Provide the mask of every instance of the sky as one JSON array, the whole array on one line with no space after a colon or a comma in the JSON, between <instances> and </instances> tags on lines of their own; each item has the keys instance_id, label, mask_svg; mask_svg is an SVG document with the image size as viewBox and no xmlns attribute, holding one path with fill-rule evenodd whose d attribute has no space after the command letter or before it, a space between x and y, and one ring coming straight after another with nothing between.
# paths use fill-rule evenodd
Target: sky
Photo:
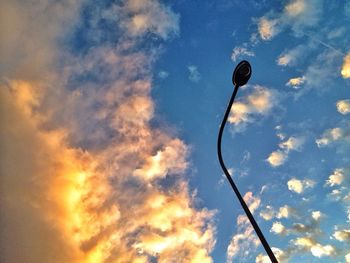
<instances>
[{"instance_id":1,"label":"sky","mask_svg":"<svg viewBox=\"0 0 350 263\"><path fill-rule=\"evenodd\" d=\"M231 80L233 69L244 58L252 64L252 76L247 85L241 87L231 111L223 138L223 156L231 174L279 262L350 262L350 26L350 1L297 0L279 1L234 0L204 1L127 0L119 1L64 0L60 1L38 0L26 1L15 0L0 2L0 119L0 262L70 262L74 263L143 262L270 262L221 170L217 159L216 144L218 130L233 88Z\"/></svg>"}]
</instances>

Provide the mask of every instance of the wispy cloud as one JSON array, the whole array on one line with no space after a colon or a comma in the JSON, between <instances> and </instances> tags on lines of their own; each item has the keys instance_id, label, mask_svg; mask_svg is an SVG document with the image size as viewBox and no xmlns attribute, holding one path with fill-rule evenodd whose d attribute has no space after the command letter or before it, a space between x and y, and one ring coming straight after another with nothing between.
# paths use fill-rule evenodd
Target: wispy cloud
<instances>
[{"instance_id":1,"label":"wispy cloud","mask_svg":"<svg viewBox=\"0 0 350 263\"><path fill-rule=\"evenodd\" d=\"M233 235L233 236L227 249L227 263L231 262L235 257L239 255L244 258L249 256L249 252L257 248L260 243L259 239L255 234L254 230L250 223L248 219L245 215L239 215L237 218L237 234ZM244 200L248 205L251 212L254 213L259 206L261 201L260 198L253 195L252 192L247 192L244 196Z\"/></svg>"},{"instance_id":2,"label":"wispy cloud","mask_svg":"<svg viewBox=\"0 0 350 263\"><path fill-rule=\"evenodd\" d=\"M316 139L316 143L318 147L322 147L326 146L335 142L344 141L348 141L350 140L350 136L349 131L347 127L343 128L344 127L334 127L336 128L329 129L325 131L319 139Z\"/></svg>"},{"instance_id":3,"label":"wispy cloud","mask_svg":"<svg viewBox=\"0 0 350 263\"><path fill-rule=\"evenodd\" d=\"M199 81L201 78L199 71L197 66L193 65L190 65L186 68L188 68L189 74L189 80L193 82L199 82Z\"/></svg>"},{"instance_id":4,"label":"wispy cloud","mask_svg":"<svg viewBox=\"0 0 350 263\"><path fill-rule=\"evenodd\" d=\"M254 52L248 50L248 48L244 46L238 46L233 49L231 56L232 61L236 62L237 60L242 58L243 57L250 57L254 56Z\"/></svg>"},{"instance_id":5,"label":"wispy cloud","mask_svg":"<svg viewBox=\"0 0 350 263\"><path fill-rule=\"evenodd\" d=\"M259 116L266 116L270 113L272 108L276 106L278 102L278 93L273 90L260 86L254 86L252 90L249 95L233 104L230 115L229 114L228 122L232 124L235 132L240 132L245 130L247 124L254 122Z\"/></svg>"},{"instance_id":6,"label":"wispy cloud","mask_svg":"<svg viewBox=\"0 0 350 263\"><path fill-rule=\"evenodd\" d=\"M320 18L323 12L322 7L322 1L312 0L294 0L288 2L284 7L283 11L271 13L260 18L258 22L258 31L262 40L270 40L278 34L284 29L288 27L292 29L296 34L301 34L303 29L316 25Z\"/></svg>"},{"instance_id":7,"label":"wispy cloud","mask_svg":"<svg viewBox=\"0 0 350 263\"><path fill-rule=\"evenodd\" d=\"M284 51L278 58L277 60L277 64L281 66L291 66L295 65L298 60L305 54L307 50L307 46L303 45L298 45L298 46L289 50Z\"/></svg>"},{"instance_id":8,"label":"wispy cloud","mask_svg":"<svg viewBox=\"0 0 350 263\"><path fill-rule=\"evenodd\" d=\"M158 75L159 78L164 79L168 78L169 74L167 71L162 70L162 71L159 72Z\"/></svg>"}]
</instances>

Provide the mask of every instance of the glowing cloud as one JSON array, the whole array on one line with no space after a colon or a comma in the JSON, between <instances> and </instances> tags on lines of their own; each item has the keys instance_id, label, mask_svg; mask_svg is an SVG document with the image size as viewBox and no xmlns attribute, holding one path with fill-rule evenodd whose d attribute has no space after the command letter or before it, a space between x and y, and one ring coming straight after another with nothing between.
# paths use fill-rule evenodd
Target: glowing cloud
<instances>
[{"instance_id":1,"label":"glowing cloud","mask_svg":"<svg viewBox=\"0 0 350 263\"><path fill-rule=\"evenodd\" d=\"M341 70L341 74L343 77L344 78L350 78L350 53L346 55L344 59L343 65Z\"/></svg>"},{"instance_id":2,"label":"glowing cloud","mask_svg":"<svg viewBox=\"0 0 350 263\"><path fill-rule=\"evenodd\" d=\"M309 237L300 237L302 238L297 238L297 239L293 241L295 245L299 247L300 248L309 250L312 254L314 256L319 258L325 256L331 256L336 254L336 252L335 248L331 245L324 245L324 246L318 243L313 239Z\"/></svg>"},{"instance_id":3,"label":"glowing cloud","mask_svg":"<svg viewBox=\"0 0 350 263\"><path fill-rule=\"evenodd\" d=\"M305 141L303 137L296 137L292 136L287 139L288 140L282 141L279 145L280 150L274 151L272 152L266 160L272 167L276 167L281 165L285 163L287 159L289 154L292 150L296 151L300 151L304 142ZM286 137L280 133L276 134L280 139L284 139Z\"/></svg>"},{"instance_id":4,"label":"glowing cloud","mask_svg":"<svg viewBox=\"0 0 350 263\"><path fill-rule=\"evenodd\" d=\"M273 20L267 19L266 17L262 17L259 21L258 25L258 29L261 39L265 40L269 40L273 38L278 32L279 31L277 25L278 21L277 19Z\"/></svg>"},{"instance_id":5,"label":"glowing cloud","mask_svg":"<svg viewBox=\"0 0 350 263\"><path fill-rule=\"evenodd\" d=\"M297 89L305 82L305 77L296 77L298 78L293 78L289 79L289 80L286 84L287 86L291 86L292 88Z\"/></svg>"},{"instance_id":6,"label":"glowing cloud","mask_svg":"<svg viewBox=\"0 0 350 263\"><path fill-rule=\"evenodd\" d=\"M275 151L271 153L267 159L267 161L271 166L276 167L281 165L284 164L287 158L287 154L285 152L279 151Z\"/></svg>"},{"instance_id":7,"label":"glowing cloud","mask_svg":"<svg viewBox=\"0 0 350 263\"><path fill-rule=\"evenodd\" d=\"M69 1L51 3L36 1L26 4L15 2L0 4L14 16L5 16L5 24L19 24L23 27L20 36L15 33L13 45L6 43L6 49L0 51L12 55L22 51L23 46L15 43L23 39L33 39L33 43L27 42L25 60L13 60L14 66L8 67L1 75L5 80L0 83L0 97L2 126L0 130L2 155L0 161L2 178L0 196L2 208L7 212L0 214L3 230L1 237L1 258L8 262L47 262L98 263L114 261L121 262L148 262L155 257L161 262L211 262L210 253L215 243L214 212L194 207L196 195L191 192L184 174L188 165L187 159L188 148L181 140L170 135L162 129L152 127L150 123L154 116L154 104L150 94L152 73L151 66L156 50L137 49L143 42L142 36L149 32L165 39L178 31L178 16L166 6L156 1L131 0L111 5L107 10L94 3L93 21L107 20L115 25L114 30L119 30L120 38L117 44L98 46L77 57L58 47L57 43L68 25L75 20L79 5ZM72 76L92 75L97 73L100 82L77 83L74 89L68 84ZM96 37L96 32L107 28L89 28L88 37ZM46 13L37 18L37 13ZM41 33L38 40L36 30ZM107 32L112 35L118 32Z\"/></svg>"},{"instance_id":8,"label":"glowing cloud","mask_svg":"<svg viewBox=\"0 0 350 263\"><path fill-rule=\"evenodd\" d=\"M287 182L287 185L289 190L297 193L300 194L307 188L312 188L315 184L315 182L311 180L301 180L294 178L293 178Z\"/></svg>"},{"instance_id":9,"label":"glowing cloud","mask_svg":"<svg viewBox=\"0 0 350 263\"><path fill-rule=\"evenodd\" d=\"M341 169L339 168L334 170L333 174L330 175L328 180L326 182L327 185L332 186L339 185L343 182L345 178L344 173L344 169Z\"/></svg>"},{"instance_id":10,"label":"glowing cloud","mask_svg":"<svg viewBox=\"0 0 350 263\"><path fill-rule=\"evenodd\" d=\"M344 242L350 242L350 230L348 229L343 229L345 230L336 231L334 232L333 237L339 241Z\"/></svg>"},{"instance_id":11,"label":"glowing cloud","mask_svg":"<svg viewBox=\"0 0 350 263\"><path fill-rule=\"evenodd\" d=\"M285 235L286 233L286 229L282 223L280 222L274 222L271 228L270 232L272 232L276 234Z\"/></svg>"},{"instance_id":12,"label":"glowing cloud","mask_svg":"<svg viewBox=\"0 0 350 263\"><path fill-rule=\"evenodd\" d=\"M336 104L336 105L338 112L344 115L349 114L350 112L350 99L345 99L347 100L339 100Z\"/></svg>"},{"instance_id":13,"label":"glowing cloud","mask_svg":"<svg viewBox=\"0 0 350 263\"><path fill-rule=\"evenodd\" d=\"M260 115L265 116L269 114L272 108L276 105L278 100L275 92L264 87L259 86L255 86L250 94L245 98L233 104L228 120L229 123L233 124L234 128L234 131L239 132L245 130L247 124L255 121L255 118Z\"/></svg>"}]
</instances>

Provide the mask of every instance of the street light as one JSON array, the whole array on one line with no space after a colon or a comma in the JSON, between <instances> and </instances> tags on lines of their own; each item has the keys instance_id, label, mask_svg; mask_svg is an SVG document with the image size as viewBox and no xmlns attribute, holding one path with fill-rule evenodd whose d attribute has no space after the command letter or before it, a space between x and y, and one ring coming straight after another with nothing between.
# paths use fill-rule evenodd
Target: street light
<instances>
[{"instance_id":1,"label":"street light","mask_svg":"<svg viewBox=\"0 0 350 263\"><path fill-rule=\"evenodd\" d=\"M232 80L234 86L234 90L222 121L219 132L217 144L217 149L219 161L222 168L230 184L238 199L248 218L259 238L262 244L272 263L278 263L278 262L265 238L254 218L247 205L241 195L226 167L223 160L221 150L221 143L223 131L228 117L233 103L239 87L245 85L248 81L251 75L252 71L249 62L244 60L239 63L236 67L233 73Z\"/></svg>"}]
</instances>

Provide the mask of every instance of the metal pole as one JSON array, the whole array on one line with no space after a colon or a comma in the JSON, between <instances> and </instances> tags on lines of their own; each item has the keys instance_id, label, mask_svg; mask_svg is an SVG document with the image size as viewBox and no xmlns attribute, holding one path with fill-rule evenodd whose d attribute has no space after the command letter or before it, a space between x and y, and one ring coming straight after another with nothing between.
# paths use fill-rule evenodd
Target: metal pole
<instances>
[{"instance_id":1,"label":"metal pole","mask_svg":"<svg viewBox=\"0 0 350 263\"><path fill-rule=\"evenodd\" d=\"M217 144L217 149L219 161L222 168L227 178L241 205L248 218L260 240L262 244L272 263L278 263L278 262L270 247L258 225L255 220L247 205L241 195L233 180L226 167L223 160L221 150L221 144L223 131L231 109L233 103L239 87L240 86L236 85L227 108L223 119L220 127Z\"/></svg>"}]
</instances>

